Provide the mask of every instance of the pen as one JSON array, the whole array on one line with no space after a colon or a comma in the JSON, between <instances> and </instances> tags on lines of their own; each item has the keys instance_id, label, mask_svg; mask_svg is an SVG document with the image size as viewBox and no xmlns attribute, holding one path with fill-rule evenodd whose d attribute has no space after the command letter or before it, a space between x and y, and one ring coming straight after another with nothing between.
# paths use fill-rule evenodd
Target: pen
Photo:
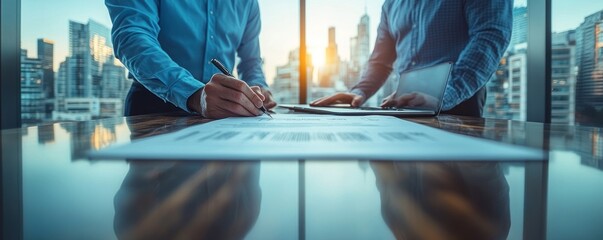
<instances>
[{"instance_id":1,"label":"pen","mask_svg":"<svg viewBox=\"0 0 603 240\"><path fill-rule=\"evenodd\" d=\"M224 74L231 77L235 77L224 67L224 65L216 59L211 59L211 61L210 62ZM259 109L265 114L269 116L271 118L273 118L266 108L262 105Z\"/></svg>"}]
</instances>

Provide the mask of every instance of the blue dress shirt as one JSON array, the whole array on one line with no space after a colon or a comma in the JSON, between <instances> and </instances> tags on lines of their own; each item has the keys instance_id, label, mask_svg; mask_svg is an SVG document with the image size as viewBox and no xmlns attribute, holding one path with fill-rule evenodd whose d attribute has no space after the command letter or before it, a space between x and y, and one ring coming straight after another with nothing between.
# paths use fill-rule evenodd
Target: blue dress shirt
<instances>
[{"instance_id":1,"label":"blue dress shirt","mask_svg":"<svg viewBox=\"0 0 603 240\"><path fill-rule=\"evenodd\" d=\"M239 78L251 85L267 87L262 69L262 60L260 56L259 35L261 26L259 8L257 0L196 0L192 1L176 0L104 0L113 23L112 38L116 57L121 60L135 79L160 98L188 111L187 100L192 94L203 87L219 70L209 63L213 57L219 60L231 71L235 63L235 56L238 55L240 62L237 67Z\"/></svg>"},{"instance_id":2,"label":"blue dress shirt","mask_svg":"<svg viewBox=\"0 0 603 240\"><path fill-rule=\"evenodd\" d=\"M450 61L455 63L451 79L448 84L444 96L442 110L449 110L471 97L485 85L497 68L511 37L513 0L441 0L437 1L415 0L387 0L383 6L375 47L361 81L351 91L370 97L381 87L393 69L402 72L413 68L429 66L439 63Z\"/></svg>"}]
</instances>

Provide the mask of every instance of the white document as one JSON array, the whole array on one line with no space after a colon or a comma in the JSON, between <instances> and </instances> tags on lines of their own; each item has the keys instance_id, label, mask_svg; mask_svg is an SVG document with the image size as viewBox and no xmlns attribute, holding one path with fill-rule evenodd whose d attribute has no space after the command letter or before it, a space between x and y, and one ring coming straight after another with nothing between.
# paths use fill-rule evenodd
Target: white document
<instances>
[{"instance_id":1,"label":"white document","mask_svg":"<svg viewBox=\"0 0 603 240\"><path fill-rule=\"evenodd\" d=\"M167 159L190 160L296 160L300 159L329 160L354 160L358 159L379 160L435 160L489 160L512 161L544 160L544 153L540 150L505 144L456 134L388 116L346 116L291 114L274 114L274 119L265 116L246 118L230 118L197 125L172 133L150 137L122 145L111 146L88 154L93 159Z\"/></svg>"}]
</instances>

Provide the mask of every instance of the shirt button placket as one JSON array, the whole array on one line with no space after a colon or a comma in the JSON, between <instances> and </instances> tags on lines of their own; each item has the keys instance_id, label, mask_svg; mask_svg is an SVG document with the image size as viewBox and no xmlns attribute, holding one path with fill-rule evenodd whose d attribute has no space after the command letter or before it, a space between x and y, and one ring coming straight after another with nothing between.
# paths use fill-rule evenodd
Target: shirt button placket
<instances>
[{"instance_id":1,"label":"shirt button placket","mask_svg":"<svg viewBox=\"0 0 603 240\"><path fill-rule=\"evenodd\" d=\"M207 23L208 21L207 30L207 35L206 40L208 44L207 43L206 55L207 59L205 59L205 61L208 65L212 65L211 64L209 60L215 57L214 54L214 50L213 46L215 46L214 41L214 25L215 17L214 11L215 9L213 0L209 0L211 1L208 1L208 12L207 19L208 17ZM213 71L205 71L204 73L206 79L209 79L211 76L211 72Z\"/></svg>"}]
</instances>

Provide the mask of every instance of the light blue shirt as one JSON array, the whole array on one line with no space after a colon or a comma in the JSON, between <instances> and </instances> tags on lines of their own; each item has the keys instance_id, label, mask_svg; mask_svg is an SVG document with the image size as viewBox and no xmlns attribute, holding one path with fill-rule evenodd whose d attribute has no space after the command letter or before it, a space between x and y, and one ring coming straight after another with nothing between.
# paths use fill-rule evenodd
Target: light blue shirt
<instances>
[{"instance_id":1,"label":"light blue shirt","mask_svg":"<svg viewBox=\"0 0 603 240\"><path fill-rule=\"evenodd\" d=\"M104 0L113 23L112 38L116 57L124 64L135 79L161 99L187 111L187 99L195 92L203 87L218 70L208 62L214 58L219 60L232 72L235 62L235 55L241 59L237 67L239 78L245 81L251 86L267 87L262 69L262 60L260 55L259 36L261 26L259 8L257 0L197 0L193 1L175 0Z\"/></svg>"},{"instance_id":2,"label":"light blue shirt","mask_svg":"<svg viewBox=\"0 0 603 240\"><path fill-rule=\"evenodd\" d=\"M512 28L512 14L513 0L441 0L437 1L415 0L386 0L382 9L382 14L374 50L370 58L367 69L364 73L362 79L351 91L370 97L381 87L393 69L401 72L415 68L424 67L450 61L455 63L451 78L445 91L442 110L449 110L471 97L485 85L497 68L510 40Z\"/></svg>"}]
</instances>

